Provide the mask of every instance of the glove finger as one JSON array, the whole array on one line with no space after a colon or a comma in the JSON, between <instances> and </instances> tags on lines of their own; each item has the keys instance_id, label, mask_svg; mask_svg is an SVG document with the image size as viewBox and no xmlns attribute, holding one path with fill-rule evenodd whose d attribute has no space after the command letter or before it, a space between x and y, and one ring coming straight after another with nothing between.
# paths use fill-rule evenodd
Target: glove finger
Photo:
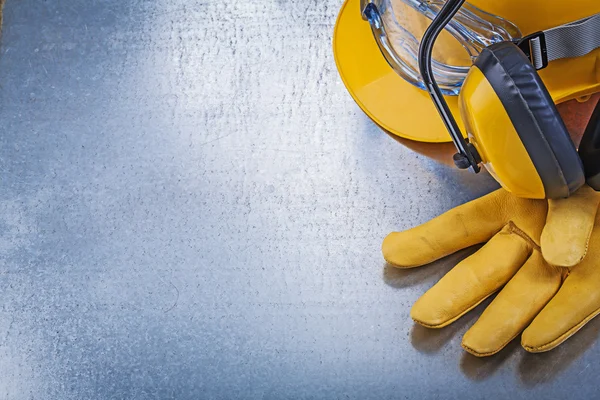
<instances>
[{"instance_id":1,"label":"glove finger","mask_svg":"<svg viewBox=\"0 0 600 400\"><path fill-rule=\"evenodd\" d=\"M480 198L455 208L417 227L401 232L393 232L384 239L382 246L383 256L387 262L397 267L408 268L426 264L473 245L485 242L501 229L506 223L504 212L507 208L505 204L510 201L508 191L498 190Z\"/></svg>"},{"instance_id":2,"label":"glove finger","mask_svg":"<svg viewBox=\"0 0 600 400\"><path fill-rule=\"evenodd\" d=\"M547 262L553 265L567 267L571 267L579 263L585 257L588 247L588 242L594 226L595 218L600 200L600 195L594 191L591 187L584 185L569 198L563 199L549 200L549 206L546 224L541 236L541 245L542 253Z\"/></svg>"},{"instance_id":3,"label":"glove finger","mask_svg":"<svg viewBox=\"0 0 600 400\"><path fill-rule=\"evenodd\" d=\"M529 240L518 235L515 227L510 223L478 251L458 264L416 302L411 310L411 317L418 323L429 328L441 328L453 322L475 307L509 281L531 254L533 245Z\"/></svg>"},{"instance_id":4,"label":"glove finger","mask_svg":"<svg viewBox=\"0 0 600 400\"><path fill-rule=\"evenodd\" d=\"M570 270L569 274L558 292L543 309L523 333L521 344L528 352L542 352L550 350L561 344L580 329L588 322L600 313L600 269L598 265L600 258L600 229L595 229L591 238L591 245L585 260Z\"/></svg>"},{"instance_id":5,"label":"glove finger","mask_svg":"<svg viewBox=\"0 0 600 400\"><path fill-rule=\"evenodd\" d=\"M562 281L562 269L547 265L539 251L534 251L522 267L500 292L482 314L478 320L464 335L462 345L465 350L474 355L480 357L495 354L521 333L539 312L558 291Z\"/></svg>"}]
</instances>

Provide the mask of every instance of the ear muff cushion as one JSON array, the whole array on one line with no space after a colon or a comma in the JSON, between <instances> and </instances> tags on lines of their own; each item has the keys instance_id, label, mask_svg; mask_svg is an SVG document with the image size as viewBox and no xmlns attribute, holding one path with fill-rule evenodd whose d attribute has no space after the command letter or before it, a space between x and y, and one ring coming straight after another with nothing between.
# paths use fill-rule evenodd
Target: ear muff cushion
<instances>
[{"instance_id":1,"label":"ear muff cushion","mask_svg":"<svg viewBox=\"0 0 600 400\"><path fill-rule=\"evenodd\" d=\"M567 197L581 186L585 181L582 163L566 128L548 92L536 71L522 51L511 42L502 42L485 48L474 63L482 72L491 85L504 107L542 180L547 198L558 198Z\"/></svg>"}]
</instances>

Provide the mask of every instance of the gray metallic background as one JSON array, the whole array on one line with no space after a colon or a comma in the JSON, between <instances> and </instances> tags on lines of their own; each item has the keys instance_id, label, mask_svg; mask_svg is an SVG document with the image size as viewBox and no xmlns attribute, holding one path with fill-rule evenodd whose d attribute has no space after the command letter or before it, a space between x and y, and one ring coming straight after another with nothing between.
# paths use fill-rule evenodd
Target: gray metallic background
<instances>
[{"instance_id":1,"label":"gray metallic background","mask_svg":"<svg viewBox=\"0 0 600 400\"><path fill-rule=\"evenodd\" d=\"M6 6L0 61L0 189L0 399L104 399L123 398L234 399L539 398L550 399L597 394L599 321L593 322L556 351L540 355L525 354L516 341L497 356L482 360L462 353L459 340L481 309L451 327L434 332L414 326L409 317L410 305L457 260L456 256L420 270L401 272L384 268L379 242L389 231L408 228L495 187L491 179L461 172L411 152L378 130L354 104L337 75L331 50L331 35L341 0L208 0L81 0L59 1L9 0Z\"/></svg>"}]
</instances>

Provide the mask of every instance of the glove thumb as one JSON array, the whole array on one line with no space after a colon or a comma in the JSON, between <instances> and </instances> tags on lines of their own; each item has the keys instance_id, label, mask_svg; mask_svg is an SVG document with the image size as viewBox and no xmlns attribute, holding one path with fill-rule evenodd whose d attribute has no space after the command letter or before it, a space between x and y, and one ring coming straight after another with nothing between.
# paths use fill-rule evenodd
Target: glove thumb
<instances>
[{"instance_id":1,"label":"glove thumb","mask_svg":"<svg viewBox=\"0 0 600 400\"><path fill-rule=\"evenodd\" d=\"M541 247L542 255L549 264L562 267L573 267L583 260L587 252L588 244L594 225L596 215L600 201L600 193L585 185L568 198L562 199L548 200L549 204L546 224L541 235Z\"/></svg>"}]
</instances>

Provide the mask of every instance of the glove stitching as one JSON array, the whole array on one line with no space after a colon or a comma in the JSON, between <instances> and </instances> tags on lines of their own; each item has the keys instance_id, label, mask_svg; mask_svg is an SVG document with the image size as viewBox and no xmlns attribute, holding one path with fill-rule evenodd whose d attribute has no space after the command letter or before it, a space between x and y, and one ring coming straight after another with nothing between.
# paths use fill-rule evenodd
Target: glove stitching
<instances>
[{"instance_id":1,"label":"glove stitching","mask_svg":"<svg viewBox=\"0 0 600 400\"><path fill-rule=\"evenodd\" d=\"M561 344L566 340L576 333L583 327L600 313L600 308L598 308L584 319L580 322L559 336L555 339L547 343L537 346L528 346L522 342L522 347L526 350L530 352L539 352L551 350Z\"/></svg>"},{"instance_id":2,"label":"glove stitching","mask_svg":"<svg viewBox=\"0 0 600 400\"><path fill-rule=\"evenodd\" d=\"M569 269L580 263L586 256L588 252L589 248L589 244L591 239L591 235L595 225L595 223L591 225L588 233L584 251L581 257L572 265L567 266L563 265L556 265L549 263L551 265L563 268ZM588 186L584 185L581 189L579 189L574 196L578 196L586 190L591 190L594 196L597 196L596 192ZM556 207L555 203L551 200L549 200L549 213ZM596 205L595 209L597 214L598 209L600 206L600 198L598 196L593 200L596 200ZM593 197L591 197L584 194L585 198L589 199ZM595 217L592 219L595 221ZM562 201L561 199L557 201Z\"/></svg>"},{"instance_id":3,"label":"glove stitching","mask_svg":"<svg viewBox=\"0 0 600 400\"><path fill-rule=\"evenodd\" d=\"M574 266L580 263L586 256L588 251L589 245L591 239L591 235L594 227L592 224L592 226L589 233L588 233L584 251L581 258L578 261Z\"/></svg>"},{"instance_id":4,"label":"glove stitching","mask_svg":"<svg viewBox=\"0 0 600 400\"><path fill-rule=\"evenodd\" d=\"M540 246L531 239L529 235L528 235L522 230L521 230L512 220L508 222L507 226L509 233L513 233L521 237L522 238L527 242L536 250L537 250L541 252L541 250Z\"/></svg>"},{"instance_id":5,"label":"glove stitching","mask_svg":"<svg viewBox=\"0 0 600 400\"><path fill-rule=\"evenodd\" d=\"M589 244L591 239L591 234L593 230L593 225L589 233L588 232L587 239L585 244L585 248L582 255L577 261L577 262L572 265L568 266L560 265L556 265L548 262L548 264L556 267L570 269L574 267L578 264L581 263L586 256L588 252L589 248Z\"/></svg>"},{"instance_id":6,"label":"glove stitching","mask_svg":"<svg viewBox=\"0 0 600 400\"><path fill-rule=\"evenodd\" d=\"M500 288L486 295L471 305L454 317L438 324L429 324L419 320L415 318L412 318L414 321L427 328L431 328L435 329L442 328L454 322L459 319L467 313L471 311L479 305L489 297L496 293Z\"/></svg>"},{"instance_id":7,"label":"glove stitching","mask_svg":"<svg viewBox=\"0 0 600 400\"><path fill-rule=\"evenodd\" d=\"M471 347L468 346L463 343L461 344L464 349L468 352L476 356L490 356L495 354L499 352L503 349L513 340L520 334L520 330L518 333L513 336L507 341L503 343L500 347L495 350L488 352L483 353L479 352L478 352Z\"/></svg>"}]
</instances>

